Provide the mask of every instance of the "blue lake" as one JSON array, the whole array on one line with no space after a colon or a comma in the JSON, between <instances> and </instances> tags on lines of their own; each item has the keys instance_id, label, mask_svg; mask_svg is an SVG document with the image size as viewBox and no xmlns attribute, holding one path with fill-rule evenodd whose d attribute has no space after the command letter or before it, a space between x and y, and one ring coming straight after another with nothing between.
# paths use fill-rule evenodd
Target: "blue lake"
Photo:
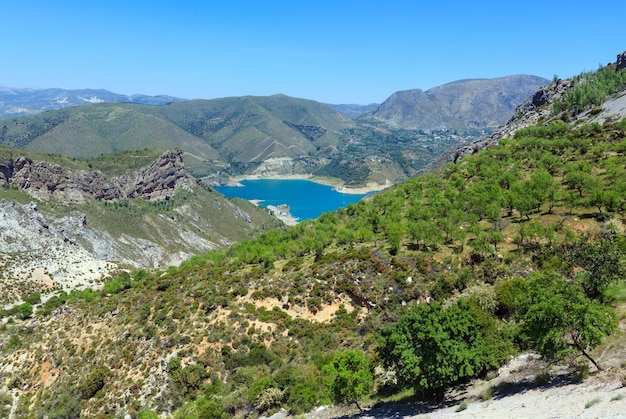
<instances>
[{"instance_id":1,"label":"blue lake","mask_svg":"<svg viewBox=\"0 0 626 419\"><path fill-rule=\"evenodd\" d=\"M290 208L291 215L300 221L317 218L324 212L333 211L341 207L346 207L349 203L357 202L367 194L345 194L334 191L332 187L305 180L285 180L262 179L258 180L244 180L240 182L244 187L235 187L227 186L214 188L227 197L251 200L260 200L260 206L287 204Z\"/></svg>"}]
</instances>

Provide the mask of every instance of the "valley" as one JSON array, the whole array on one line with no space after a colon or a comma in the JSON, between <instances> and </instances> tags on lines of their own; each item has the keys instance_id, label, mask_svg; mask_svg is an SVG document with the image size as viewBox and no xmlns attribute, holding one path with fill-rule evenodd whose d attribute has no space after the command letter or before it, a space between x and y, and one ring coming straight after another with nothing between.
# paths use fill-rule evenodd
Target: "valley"
<instances>
[{"instance_id":1,"label":"valley","mask_svg":"<svg viewBox=\"0 0 626 419\"><path fill-rule=\"evenodd\" d=\"M231 97L208 100L173 101L156 106L137 103L97 103L87 106L67 107L18 118L0 119L0 143L45 154L60 154L70 157L84 159L127 149L154 148L178 148L183 150L186 167L195 177L202 178L209 184L227 183L238 177L250 175L259 177L296 176L330 177L339 180L347 187L363 188L368 184L382 185L401 182L411 176L449 149L487 134L506 122L519 103L548 81L537 77L518 75L494 79L466 80L447 84L420 94L413 94L409 91L393 95L376 110L366 110L357 116L353 112L346 116L330 105L284 95ZM439 116L416 124L410 120L417 118L426 107ZM404 120L392 120L386 115L402 113Z\"/></svg>"},{"instance_id":2,"label":"valley","mask_svg":"<svg viewBox=\"0 0 626 419\"><path fill-rule=\"evenodd\" d=\"M0 417L186 418L383 417L523 417L556 414L565 417L618 417L626 410L626 281L626 114L621 100L626 92L626 71L612 64L570 79L540 83L523 98L512 86L530 77L506 78L512 95L501 95L481 81L454 83L444 88L394 94L386 103L353 119L325 105L283 96L228 98L212 101L184 101L153 107L140 104L98 104L3 120L0 168L0 243L4 308L0 314ZM308 178L353 190L382 188L369 197L289 227L247 200L227 199L210 186L248 178ZM501 106L484 107L472 117L450 113L470 103L492 102L491 96L517 101L503 122L496 122ZM445 112L430 108L438 99L462 98ZM81 270L106 274L102 277L78 276ZM20 264L31 270L28 278L21 276ZM416 114L435 124L425 128Z\"/></svg>"}]
</instances>

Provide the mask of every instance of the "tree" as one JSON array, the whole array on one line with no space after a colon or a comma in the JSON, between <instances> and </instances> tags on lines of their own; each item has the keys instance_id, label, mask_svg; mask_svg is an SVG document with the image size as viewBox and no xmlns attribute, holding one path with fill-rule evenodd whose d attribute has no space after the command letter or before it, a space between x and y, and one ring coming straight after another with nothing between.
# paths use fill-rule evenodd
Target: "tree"
<instances>
[{"instance_id":1,"label":"tree","mask_svg":"<svg viewBox=\"0 0 626 419\"><path fill-rule=\"evenodd\" d=\"M331 363L328 370L334 377L331 387L331 391L335 402L354 402L360 410L362 410L357 401L370 393L373 382L373 375L370 368L369 362L363 352L359 350L353 350L346 352L338 352Z\"/></svg>"},{"instance_id":2,"label":"tree","mask_svg":"<svg viewBox=\"0 0 626 419\"><path fill-rule=\"evenodd\" d=\"M577 284L568 282L561 276L550 274L537 274L531 279L530 290L530 303L521 313L522 324L521 331L529 340L530 346L542 355L546 360L554 360L561 359L573 353L579 353L586 357L599 371L601 368L589 352L602 343L603 338L613 333L617 327L615 312L610 308L588 298L581 287Z\"/></svg>"},{"instance_id":3,"label":"tree","mask_svg":"<svg viewBox=\"0 0 626 419\"><path fill-rule=\"evenodd\" d=\"M527 220L530 220L530 214L540 205L540 201L538 201L533 193L531 182L517 182L511 186L509 193L509 197L512 207L516 209L521 215L526 216Z\"/></svg>"},{"instance_id":4,"label":"tree","mask_svg":"<svg viewBox=\"0 0 626 419\"><path fill-rule=\"evenodd\" d=\"M461 299L457 304L444 309L439 303L415 305L401 316L397 323L382 329L378 334L379 356L383 366L395 371L400 385L414 388L417 394L442 400L446 389L465 380L479 375L491 367L497 366L497 361L489 350L482 332L481 325L473 313L468 302Z\"/></svg>"},{"instance_id":5,"label":"tree","mask_svg":"<svg viewBox=\"0 0 626 419\"><path fill-rule=\"evenodd\" d=\"M572 165L566 168L565 172L565 182L570 189L578 192L580 198L583 196L583 192L590 190L593 186L593 179L590 173L591 171L590 166L581 163Z\"/></svg>"},{"instance_id":6,"label":"tree","mask_svg":"<svg viewBox=\"0 0 626 419\"><path fill-rule=\"evenodd\" d=\"M78 388L81 395L82 399L88 399L95 396L97 392L101 390L104 386L108 377L110 377L112 374L109 368L105 366L97 367L80 383Z\"/></svg>"},{"instance_id":7,"label":"tree","mask_svg":"<svg viewBox=\"0 0 626 419\"><path fill-rule=\"evenodd\" d=\"M559 184L553 177L548 170L544 168L541 168L534 171L531 175L529 182L530 193L537 202L537 210L547 200L550 204L549 212L550 214L555 203L557 189L558 191Z\"/></svg>"},{"instance_id":8,"label":"tree","mask_svg":"<svg viewBox=\"0 0 626 419\"><path fill-rule=\"evenodd\" d=\"M400 245L403 234L403 224L400 222L393 222L386 225L385 229L386 237L389 243L390 247L390 252L392 255L396 255L400 248Z\"/></svg>"},{"instance_id":9,"label":"tree","mask_svg":"<svg viewBox=\"0 0 626 419\"><path fill-rule=\"evenodd\" d=\"M624 253L619 244L619 236L612 232L607 232L600 236L592 239L589 237L582 237L566 249L565 254L565 259L571 271L578 271L577 277L580 281L587 295L591 298L601 298L603 290L612 282L615 282L626 276L626 263L624 259Z\"/></svg>"},{"instance_id":10,"label":"tree","mask_svg":"<svg viewBox=\"0 0 626 419\"><path fill-rule=\"evenodd\" d=\"M26 319L31 317L33 313L33 307L30 303L26 302L18 306L18 311L22 319Z\"/></svg>"}]
</instances>

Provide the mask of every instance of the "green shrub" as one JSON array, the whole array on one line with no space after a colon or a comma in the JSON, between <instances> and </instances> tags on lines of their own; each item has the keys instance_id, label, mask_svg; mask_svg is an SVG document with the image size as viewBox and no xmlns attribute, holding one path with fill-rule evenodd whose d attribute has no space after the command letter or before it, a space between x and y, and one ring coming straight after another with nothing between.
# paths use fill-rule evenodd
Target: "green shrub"
<instances>
[{"instance_id":1,"label":"green shrub","mask_svg":"<svg viewBox=\"0 0 626 419\"><path fill-rule=\"evenodd\" d=\"M25 303L26 302L30 304L33 305L41 303L41 297L40 293L36 292L31 294L25 299Z\"/></svg>"},{"instance_id":2,"label":"green shrub","mask_svg":"<svg viewBox=\"0 0 626 419\"><path fill-rule=\"evenodd\" d=\"M202 388L204 380L208 375L205 369L202 365L192 364L182 367L181 359L177 357L172 357L169 362L168 367L169 372L172 383L173 389L184 396L197 394L198 390Z\"/></svg>"},{"instance_id":3,"label":"green shrub","mask_svg":"<svg viewBox=\"0 0 626 419\"><path fill-rule=\"evenodd\" d=\"M595 398L589 401L585 404L585 409L592 407L592 406L601 402L601 399L599 398Z\"/></svg>"},{"instance_id":4,"label":"green shrub","mask_svg":"<svg viewBox=\"0 0 626 419\"><path fill-rule=\"evenodd\" d=\"M479 394L479 399L482 401L486 401L492 399L494 395L494 391L493 387L490 386L484 390Z\"/></svg>"},{"instance_id":5,"label":"green shrub","mask_svg":"<svg viewBox=\"0 0 626 419\"><path fill-rule=\"evenodd\" d=\"M468 404L467 401L463 401L457 408L457 409L454 411L459 412L466 410L468 408Z\"/></svg>"},{"instance_id":6,"label":"green shrub","mask_svg":"<svg viewBox=\"0 0 626 419\"><path fill-rule=\"evenodd\" d=\"M76 418L80 417L81 405L81 395L77 394L75 390L71 390L65 387L61 387L58 391L44 399L45 400L41 409L41 418L46 416L50 419L59 419Z\"/></svg>"},{"instance_id":7,"label":"green shrub","mask_svg":"<svg viewBox=\"0 0 626 419\"><path fill-rule=\"evenodd\" d=\"M551 383L552 379L552 377L550 373L546 371L536 375L534 381L535 385L540 386L545 386Z\"/></svg>"},{"instance_id":8,"label":"green shrub","mask_svg":"<svg viewBox=\"0 0 626 419\"><path fill-rule=\"evenodd\" d=\"M26 302L17 307L19 308L18 309L21 319L26 319L31 317L33 313L33 308L31 304L27 302Z\"/></svg>"},{"instance_id":9,"label":"green shrub","mask_svg":"<svg viewBox=\"0 0 626 419\"><path fill-rule=\"evenodd\" d=\"M106 282L103 287L104 293L109 294L116 294L122 291L131 287L131 279L127 277L118 277Z\"/></svg>"},{"instance_id":10,"label":"green shrub","mask_svg":"<svg viewBox=\"0 0 626 419\"><path fill-rule=\"evenodd\" d=\"M106 379L111 375L111 371L106 367L97 367L94 371L89 374L79 385L79 391L81 395L82 399L88 399L94 397L98 391L99 391L104 387Z\"/></svg>"},{"instance_id":11,"label":"green shrub","mask_svg":"<svg viewBox=\"0 0 626 419\"><path fill-rule=\"evenodd\" d=\"M589 365L586 363L582 364L580 364L577 368L577 380L581 382L589 378Z\"/></svg>"},{"instance_id":12,"label":"green shrub","mask_svg":"<svg viewBox=\"0 0 626 419\"><path fill-rule=\"evenodd\" d=\"M158 419L158 414L155 412L151 410L147 409L142 409L137 413L136 418L137 419Z\"/></svg>"},{"instance_id":13,"label":"green shrub","mask_svg":"<svg viewBox=\"0 0 626 419\"><path fill-rule=\"evenodd\" d=\"M11 410L11 406L13 402L13 398L11 394L7 392L0 392L0 417L4 418L8 418L10 414Z\"/></svg>"}]
</instances>

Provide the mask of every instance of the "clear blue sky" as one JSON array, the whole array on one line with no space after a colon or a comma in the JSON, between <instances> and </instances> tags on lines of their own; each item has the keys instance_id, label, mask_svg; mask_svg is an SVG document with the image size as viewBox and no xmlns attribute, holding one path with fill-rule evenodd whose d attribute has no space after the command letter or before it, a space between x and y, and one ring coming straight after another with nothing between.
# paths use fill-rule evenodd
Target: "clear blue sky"
<instances>
[{"instance_id":1,"label":"clear blue sky","mask_svg":"<svg viewBox=\"0 0 626 419\"><path fill-rule=\"evenodd\" d=\"M626 1L589 0L583 1L494 1L296 0L282 1L196 0L138 0L76 1L23 0L3 2L0 11L0 86L21 87L101 88L124 94L167 94L187 98L211 98L231 96L284 94L330 103L380 103L395 91L418 88L425 89L464 78L491 78L515 74L532 74L551 79L556 73L562 79L616 60L616 54L626 50Z\"/></svg>"}]
</instances>

